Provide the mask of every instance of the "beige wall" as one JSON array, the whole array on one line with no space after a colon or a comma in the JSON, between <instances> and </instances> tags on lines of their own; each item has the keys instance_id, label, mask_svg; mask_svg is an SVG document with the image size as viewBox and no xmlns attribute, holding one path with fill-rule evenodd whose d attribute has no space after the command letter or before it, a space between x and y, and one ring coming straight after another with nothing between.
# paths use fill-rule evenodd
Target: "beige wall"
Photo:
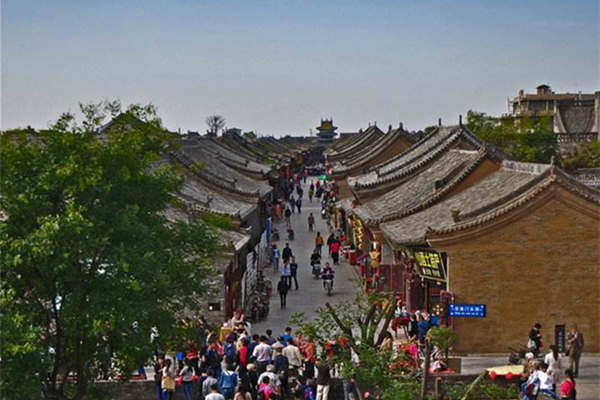
<instances>
[{"instance_id":1,"label":"beige wall","mask_svg":"<svg viewBox=\"0 0 600 400\"><path fill-rule=\"evenodd\" d=\"M487 318L456 318L454 323L460 337L455 351L466 353L507 352L507 346L525 345L529 331L534 322L541 322L545 349L554 342L554 325L577 323L585 338L585 352L600 352L600 219L600 207L556 186L544 199L534 200L519 209L499 218L504 224L478 231L471 231L470 238L459 232L430 240L438 251L447 251L449 258L449 290L455 294L457 303L482 303L487 305Z\"/></svg>"}]
</instances>

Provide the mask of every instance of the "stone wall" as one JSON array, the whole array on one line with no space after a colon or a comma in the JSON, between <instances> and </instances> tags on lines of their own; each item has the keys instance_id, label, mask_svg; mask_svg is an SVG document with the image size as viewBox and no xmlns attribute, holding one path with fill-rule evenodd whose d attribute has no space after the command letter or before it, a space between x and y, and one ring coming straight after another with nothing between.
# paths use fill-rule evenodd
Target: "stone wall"
<instances>
[{"instance_id":1,"label":"stone wall","mask_svg":"<svg viewBox=\"0 0 600 400\"><path fill-rule=\"evenodd\" d=\"M504 223L485 230L481 228L468 238L438 239L432 240L432 245L439 251L447 251L449 259L449 290L455 294L457 303L482 303L487 305L487 316L483 318L454 318L459 339L455 351L466 353L507 352L507 346L522 346L526 344L529 330L535 322L541 323L545 351L554 341L554 325L577 323L585 338L585 352L600 352L600 219L600 207L584 200L561 188L556 188L543 199L538 199L503 217Z\"/></svg>"}]
</instances>

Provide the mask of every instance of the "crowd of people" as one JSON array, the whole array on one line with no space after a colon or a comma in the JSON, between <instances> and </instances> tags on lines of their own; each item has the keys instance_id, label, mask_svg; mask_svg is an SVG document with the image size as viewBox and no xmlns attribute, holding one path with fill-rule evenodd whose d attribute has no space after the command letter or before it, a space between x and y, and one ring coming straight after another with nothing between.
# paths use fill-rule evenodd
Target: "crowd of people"
<instances>
[{"instance_id":1,"label":"crowd of people","mask_svg":"<svg viewBox=\"0 0 600 400\"><path fill-rule=\"evenodd\" d=\"M529 333L527 347L530 351L526 354L523 367L521 390L523 400L532 400L538 398L539 394L544 394L551 398L558 398L568 400L576 400L576 379L579 373L579 364L584 343L584 339L576 324L572 325L571 329L567 337L567 349L565 354L568 358L568 368L564 369L564 361L556 344L549 345L549 352L544 355L540 352L543 345L542 325L536 322Z\"/></svg>"},{"instance_id":2,"label":"crowd of people","mask_svg":"<svg viewBox=\"0 0 600 400\"><path fill-rule=\"evenodd\" d=\"M274 337L272 331L268 330L263 334L250 334L251 325L245 320L241 310L237 310L228 325L232 327L221 341L215 332L205 331L206 342L197 343L175 357L159 355L154 368L158 400L170 400L177 388L181 387L185 400L199 399L214 400L247 400L288 399L327 400L332 372L328 351L317 351L317 345L311 337L304 338L302 332L298 331L294 333L290 327L285 328L281 335Z\"/></svg>"}]
</instances>

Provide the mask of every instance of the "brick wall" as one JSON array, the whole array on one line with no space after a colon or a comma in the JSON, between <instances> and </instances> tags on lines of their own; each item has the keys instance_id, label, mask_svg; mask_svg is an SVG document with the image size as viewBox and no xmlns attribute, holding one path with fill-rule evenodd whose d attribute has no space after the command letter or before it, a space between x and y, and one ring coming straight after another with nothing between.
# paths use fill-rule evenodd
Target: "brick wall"
<instances>
[{"instance_id":1,"label":"brick wall","mask_svg":"<svg viewBox=\"0 0 600 400\"><path fill-rule=\"evenodd\" d=\"M528 333L534 322L541 322L546 350L554 340L554 326L560 324L570 325L576 322L586 339L585 352L600 352L600 208L562 189L556 189L546 200L534 200L519 216L507 215L505 224L461 240L440 238L432 240L432 245L440 251L449 252L449 285L458 303L482 303L487 305L487 316L483 318L456 318L454 323L460 337L455 351L466 353L493 352L507 352L507 346L526 345Z\"/></svg>"}]
</instances>

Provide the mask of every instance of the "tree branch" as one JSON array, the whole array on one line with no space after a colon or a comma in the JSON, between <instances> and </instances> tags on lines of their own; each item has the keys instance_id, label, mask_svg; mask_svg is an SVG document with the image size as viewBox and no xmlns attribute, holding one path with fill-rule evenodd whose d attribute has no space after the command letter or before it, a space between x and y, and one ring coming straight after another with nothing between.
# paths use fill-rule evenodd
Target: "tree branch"
<instances>
[{"instance_id":1,"label":"tree branch","mask_svg":"<svg viewBox=\"0 0 600 400\"><path fill-rule=\"evenodd\" d=\"M329 312L332 317L340 329L341 330L351 338L353 338L353 335L351 329L344 325L338 316L334 309L330 304L331 303L326 303L325 305Z\"/></svg>"}]
</instances>

